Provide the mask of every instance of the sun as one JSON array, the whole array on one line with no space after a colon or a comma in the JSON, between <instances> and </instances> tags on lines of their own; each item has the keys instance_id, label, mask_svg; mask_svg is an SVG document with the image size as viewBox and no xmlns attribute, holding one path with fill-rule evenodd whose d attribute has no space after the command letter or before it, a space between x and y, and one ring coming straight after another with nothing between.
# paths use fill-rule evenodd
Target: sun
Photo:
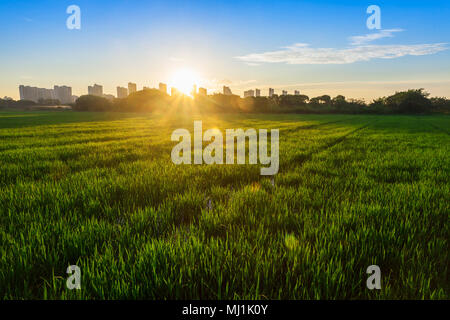
<instances>
[{"instance_id":1,"label":"sun","mask_svg":"<svg viewBox=\"0 0 450 320\"><path fill-rule=\"evenodd\" d=\"M199 81L199 77L195 72L190 69L180 69L174 73L171 77L169 82L169 86L175 88L182 93L186 95L192 96L192 92L194 85L198 87Z\"/></svg>"}]
</instances>

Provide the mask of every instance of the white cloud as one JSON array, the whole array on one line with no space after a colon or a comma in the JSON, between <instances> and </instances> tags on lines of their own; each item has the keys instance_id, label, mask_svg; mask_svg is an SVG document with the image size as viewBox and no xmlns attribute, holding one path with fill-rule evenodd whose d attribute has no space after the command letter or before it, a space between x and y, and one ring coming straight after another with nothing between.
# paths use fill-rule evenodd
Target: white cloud
<instances>
[{"instance_id":1,"label":"white cloud","mask_svg":"<svg viewBox=\"0 0 450 320\"><path fill-rule=\"evenodd\" d=\"M349 47L343 49L331 48L311 48L308 44L299 43L286 47L282 50L259 53L254 53L242 56L236 57L237 59L250 64L271 63L302 64L349 64L361 61L368 61L374 59L392 59L407 56L418 56L434 54L448 49L445 43L406 45L361 45Z\"/></svg>"},{"instance_id":2,"label":"white cloud","mask_svg":"<svg viewBox=\"0 0 450 320\"><path fill-rule=\"evenodd\" d=\"M393 33L405 31L402 29L385 29L387 30L382 30L377 33L365 34L367 35L359 36L353 36L349 38L351 42L352 45L360 45L365 44L372 41L384 38L390 38L394 37Z\"/></svg>"},{"instance_id":3,"label":"white cloud","mask_svg":"<svg viewBox=\"0 0 450 320\"><path fill-rule=\"evenodd\" d=\"M311 48L309 44L299 43L287 47L283 47L282 50L249 54L235 58L242 61L251 66L256 66L262 63L312 64L349 64L361 61L368 61L374 59L390 59L399 58L405 56L417 56L434 54L448 49L446 43L421 44L411 45L376 45L368 43L379 39L394 37L394 33L402 32L404 29L388 29L360 36L353 36L349 38L351 46L342 49L334 48Z\"/></svg>"}]
</instances>

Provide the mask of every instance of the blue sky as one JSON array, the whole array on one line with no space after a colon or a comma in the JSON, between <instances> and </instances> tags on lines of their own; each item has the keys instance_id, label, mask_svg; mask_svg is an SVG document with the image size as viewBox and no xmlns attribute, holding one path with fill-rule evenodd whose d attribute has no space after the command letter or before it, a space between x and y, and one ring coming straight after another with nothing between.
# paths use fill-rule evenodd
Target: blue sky
<instances>
[{"instance_id":1,"label":"blue sky","mask_svg":"<svg viewBox=\"0 0 450 320\"><path fill-rule=\"evenodd\" d=\"M55 84L72 86L75 95L87 94L87 85L98 83L104 85L104 92L115 94L117 85L125 86L130 81L136 82L139 89L143 86L155 87L161 81L170 83L172 75L179 69L187 68L195 71L202 85L213 91L225 84L238 94L249 88L261 88L264 94L268 87L274 87L276 91L297 89L311 96L327 93L333 95L341 93L348 97L369 99L404 89L424 87L434 95L450 97L450 1L244 1L144 1L134 0L86 1L82 0L24 1L0 1L0 33L2 45L0 51L0 96L18 97L18 84L51 87ZM66 29L66 8L73 3L81 8L81 30ZM381 9L381 30L369 30L365 24L369 15L365 12L369 5L378 5ZM355 44L351 37L368 35L360 44ZM374 34L381 34L378 40L368 41ZM396 58L385 58L394 54Z\"/></svg>"}]
</instances>

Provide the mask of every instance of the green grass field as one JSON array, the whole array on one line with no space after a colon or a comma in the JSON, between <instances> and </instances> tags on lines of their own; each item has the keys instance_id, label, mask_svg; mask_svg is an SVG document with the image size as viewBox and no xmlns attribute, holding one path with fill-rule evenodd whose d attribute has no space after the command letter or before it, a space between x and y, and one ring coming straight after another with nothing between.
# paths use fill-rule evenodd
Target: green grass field
<instances>
[{"instance_id":1,"label":"green grass field","mask_svg":"<svg viewBox=\"0 0 450 320\"><path fill-rule=\"evenodd\" d=\"M449 299L449 228L450 116L270 115L223 115L200 117L107 113L45 112L14 113L2 112L0 118L0 299L410 299ZM175 142L170 141L171 132L178 127L192 131L194 119L203 120L203 128L280 128L280 170L272 185L270 178L259 175L260 165L174 165L169 157ZM74 263L82 269L81 290L67 290L65 269ZM373 263L381 267L381 290L368 290L366 268Z\"/></svg>"}]
</instances>

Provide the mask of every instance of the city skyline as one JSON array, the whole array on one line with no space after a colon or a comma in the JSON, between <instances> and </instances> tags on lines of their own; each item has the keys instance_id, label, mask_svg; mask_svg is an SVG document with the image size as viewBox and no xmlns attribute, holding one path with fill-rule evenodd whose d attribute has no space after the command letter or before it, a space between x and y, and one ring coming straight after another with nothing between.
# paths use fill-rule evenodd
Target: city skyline
<instances>
[{"instance_id":1,"label":"city skyline","mask_svg":"<svg viewBox=\"0 0 450 320\"><path fill-rule=\"evenodd\" d=\"M37 102L41 100L59 100L63 104L67 104L75 102L77 96L72 95L72 88L69 86L60 86L56 85L51 89L20 85L19 88L19 94L20 100L27 100Z\"/></svg>"},{"instance_id":2,"label":"city skyline","mask_svg":"<svg viewBox=\"0 0 450 320\"><path fill-rule=\"evenodd\" d=\"M19 94L20 100L28 100L36 102L40 100L58 100L63 104L74 103L79 96L72 95L72 87L64 85L62 86L55 85L53 89L41 88L33 86L29 86L19 85ZM117 99L125 98L135 91L141 91L137 89L137 84L129 82L127 88L119 86L116 87L116 95L104 93L102 85L96 83L92 86L88 86L87 92L80 95L93 95L108 98L119 98ZM261 89L255 88L243 92L243 97L270 97L275 94L275 89L271 88L268 88L267 95L261 95ZM208 95L208 88L198 87L194 84L188 96L202 95L204 96ZM160 82L158 88L143 86L141 90L150 90L148 89L158 90L168 94L167 89L167 84ZM230 87L224 86L222 92L215 91L210 94L236 95L232 91ZM172 95L187 94L175 87L170 87L170 94ZM294 94L299 96L299 91L295 89ZM282 90L283 93L288 91Z\"/></svg>"},{"instance_id":3,"label":"city skyline","mask_svg":"<svg viewBox=\"0 0 450 320\"><path fill-rule=\"evenodd\" d=\"M89 83L97 82L102 84L104 92L116 94L117 84L123 79L131 79L148 87L158 87L159 82L167 83L169 91L174 73L187 68L197 73L198 87L206 88L210 92L221 92L224 85L232 88L233 93L243 96L245 91L259 89L266 93L269 88L291 92L297 90L311 97L326 94L333 96L341 94L351 98L368 100L412 88L424 88L434 96L450 96L450 53L447 42L450 23L446 18L450 12L448 2L442 1L424 4L420 1L382 1L377 3L381 9L381 30L369 30L366 25L368 3L361 1L341 1L339 7L332 1L317 3L310 1L281 1L274 3L263 1L236 2L232 1L216 3L177 1L142 3L134 1L110 1L107 5L85 1L77 1L82 13L81 30L69 30L65 27L67 0L56 4L45 1L27 2L19 1L13 5L0 3L0 29L6 46L0 53L2 73L0 80L0 95L19 99L17 87L21 85L51 88L54 83L70 83L74 95L81 96Z\"/></svg>"}]
</instances>

